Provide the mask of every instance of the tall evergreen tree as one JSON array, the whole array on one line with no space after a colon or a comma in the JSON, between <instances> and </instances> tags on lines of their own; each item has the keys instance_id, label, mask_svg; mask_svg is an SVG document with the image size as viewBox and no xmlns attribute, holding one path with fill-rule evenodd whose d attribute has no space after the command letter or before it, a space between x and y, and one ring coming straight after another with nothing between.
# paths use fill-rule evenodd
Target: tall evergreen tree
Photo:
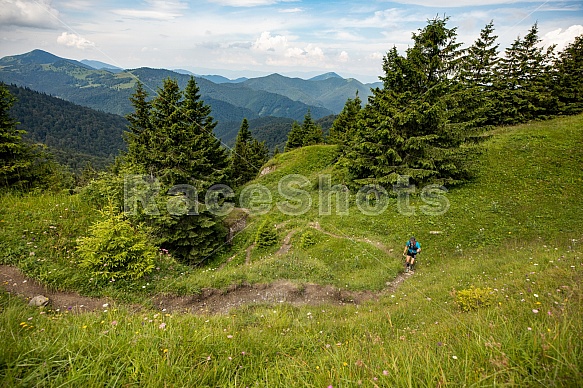
<instances>
[{"instance_id":1,"label":"tall evergreen tree","mask_svg":"<svg viewBox=\"0 0 583 388\"><path fill-rule=\"evenodd\" d=\"M288 139L284 149L286 152L293 149L305 146L318 144L323 142L323 131L321 127L315 124L311 116L309 109L305 116L302 125L296 122L292 123L292 127L288 135Z\"/></svg>"},{"instance_id":2,"label":"tall evergreen tree","mask_svg":"<svg viewBox=\"0 0 583 388\"><path fill-rule=\"evenodd\" d=\"M240 185L248 180L248 173L250 170L249 166L250 162L248 159L248 144L252 138L249 128L248 120L244 118L241 124L231 156L231 167L230 171L232 180L236 185Z\"/></svg>"},{"instance_id":3,"label":"tall evergreen tree","mask_svg":"<svg viewBox=\"0 0 583 388\"><path fill-rule=\"evenodd\" d=\"M505 52L505 56L500 63L496 87L499 97L500 105L497 110L498 118L498 123L512 123L523 122L537 118L543 118L558 112L558 99L552 95L552 66L554 45L546 49L539 46L540 40L538 34L538 26L536 22L522 40L519 36Z\"/></svg>"},{"instance_id":4,"label":"tall evergreen tree","mask_svg":"<svg viewBox=\"0 0 583 388\"><path fill-rule=\"evenodd\" d=\"M559 99L561 106L561 112L565 114L575 114L583 111L583 35L580 35L561 52L555 66L555 88L554 93Z\"/></svg>"},{"instance_id":5,"label":"tall evergreen tree","mask_svg":"<svg viewBox=\"0 0 583 388\"><path fill-rule=\"evenodd\" d=\"M148 95L142 83L138 80L135 92L130 98L134 111L126 116L129 131L124 134L125 140L128 146L128 151L126 155L127 161L135 165L149 165L150 161L145 159L148 154L148 149L153 145L153 130L150 116L152 107L148 99Z\"/></svg>"},{"instance_id":6,"label":"tall evergreen tree","mask_svg":"<svg viewBox=\"0 0 583 388\"><path fill-rule=\"evenodd\" d=\"M191 264L201 263L211 255L223 241L225 234L220 218L216 216L202 203L208 190L213 184L223 182L228 161L226 153L212 132L216 124L210 115L211 110L200 98L199 90L192 76L183 93L174 79L166 79L150 105L144 104L145 97L138 87L132 101L135 105L134 120L130 120L131 141L137 143L128 147L129 160L144 163L138 166L138 171L144 171L158 179L161 185L158 208L161 214L140 214L141 219L146 221L153 227L162 245L183 260ZM164 212L171 204L182 204L180 211ZM140 151L145 155L134 156L130 153ZM139 130L147 127L147 131Z\"/></svg>"},{"instance_id":7,"label":"tall evergreen tree","mask_svg":"<svg viewBox=\"0 0 583 388\"><path fill-rule=\"evenodd\" d=\"M27 132L17 129L17 122L10 116L10 109L16 100L4 84L0 84L0 187L9 187L13 185L18 185L21 189L28 185L33 161L32 151L31 147L22 140L22 136Z\"/></svg>"},{"instance_id":8,"label":"tall evergreen tree","mask_svg":"<svg viewBox=\"0 0 583 388\"><path fill-rule=\"evenodd\" d=\"M309 109L304 118L302 125L304 136L303 142L302 146L315 145L323 142L323 131L321 127L314 123L312 118L311 113Z\"/></svg>"},{"instance_id":9,"label":"tall evergreen tree","mask_svg":"<svg viewBox=\"0 0 583 388\"><path fill-rule=\"evenodd\" d=\"M259 142L252 137L247 119L243 119L231 157L231 172L233 181L237 185L241 185L255 178L263 165L267 161L268 155L268 149L264 142Z\"/></svg>"},{"instance_id":10,"label":"tall evergreen tree","mask_svg":"<svg viewBox=\"0 0 583 388\"><path fill-rule=\"evenodd\" d=\"M465 52L461 59L460 71L458 75L461 86L461 93L466 102L464 108L460 113L467 120L475 120L481 124L492 124L497 120L493 117L495 103L497 96L494 87L497 67L500 59L498 50L499 44L496 43L497 37L494 33L494 25L492 20L481 30L479 38Z\"/></svg>"},{"instance_id":11,"label":"tall evergreen tree","mask_svg":"<svg viewBox=\"0 0 583 388\"><path fill-rule=\"evenodd\" d=\"M466 145L470 126L464 122L452 122L454 115L464 103L457 90L457 85L454 79L459 66L460 44L456 43L456 29L446 27L447 18L429 20L426 27L413 34L414 45L408 49L404 58L394 48L388 52L383 61L383 89L376 88L358 123L355 140L345 162L349 171L357 183L367 183L394 184L400 175L407 175L416 183L430 181L453 184L468 178L472 149Z\"/></svg>"},{"instance_id":12,"label":"tall evergreen tree","mask_svg":"<svg viewBox=\"0 0 583 388\"><path fill-rule=\"evenodd\" d=\"M292 128L288 134L288 139L285 145L284 150L286 152L296 148L303 147L304 143L305 134L303 126L298 123L295 120L292 124Z\"/></svg>"},{"instance_id":13,"label":"tall evergreen tree","mask_svg":"<svg viewBox=\"0 0 583 388\"><path fill-rule=\"evenodd\" d=\"M355 98L347 100L343 109L333 122L328 140L329 143L340 145L342 153L344 152L354 137L359 115L362 109L362 102L357 92Z\"/></svg>"}]
</instances>

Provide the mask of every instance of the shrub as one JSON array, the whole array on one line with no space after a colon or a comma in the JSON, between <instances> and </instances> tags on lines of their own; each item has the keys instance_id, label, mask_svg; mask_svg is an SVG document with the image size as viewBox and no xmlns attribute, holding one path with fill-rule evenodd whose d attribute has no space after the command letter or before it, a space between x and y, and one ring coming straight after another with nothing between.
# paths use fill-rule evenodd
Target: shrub
<instances>
[{"instance_id":1,"label":"shrub","mask_svg":"<svg viewBox=\"0 0 583 388\"><path fill-rule=\"evenodd\" d=\"M478 309L478 308L491 306L494 301L494 296L492 288L476 288L473 286L468 289L455 292L455 302L457 303L461 310L465 312Z\"/></svg>"},{"instance_id":2,"label":"shrub","mask_svg":"<svg viewBox=\"0 0 583 388\"><path fill-rule=\"evenodd\" d=\"M258 247L266 247L274 245L277 243L277 233L274 225L269 219L265 219L258 229L255 241Z\"/></svg>"},{"instance_id":3,"label":"shrub","mask_svg":"<svg viewBox=\"0 0 583 388\"><path fill-rule=\"evenodd\" d=\"M81 259L80 267L90 270L93 277L103 280L128 279L138 279L151 272L154 267L154 263L157 253L157 248L150 242L149 237L141 228L134 228L128 220L123 219L122 215L115 215L111 211L105 220L96 223L90 227L90 237L79 238L77 249Z\"/></svg>"},{"instance_id":4,"label":"shrub","mask_svg":"<svg viewBox=\"0 0 583 388\"><path fill-rule=\"evenodd\" d=\"M311 231L306 231L301 235L299 243L300 247L304 249L314 245L316 243L314 233Z\"/></svg>"}]
</instances>

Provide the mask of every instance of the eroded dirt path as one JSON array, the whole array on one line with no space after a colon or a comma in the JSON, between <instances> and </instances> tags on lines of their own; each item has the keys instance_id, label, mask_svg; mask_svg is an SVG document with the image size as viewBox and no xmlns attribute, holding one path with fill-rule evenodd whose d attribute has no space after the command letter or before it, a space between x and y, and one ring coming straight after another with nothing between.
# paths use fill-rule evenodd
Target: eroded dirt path
<instances>
[{"instance_id":1,"label":"eroded dirt path","mask_svg":"<svg viewBox=\"0 0 583 388\"><path fill-rule=\"evenodd\" d=\"M84 296L71 292L65 292L52 290L36 281L25 276L18 268L5 265L0 265L0 283L5 290L11 294L20 296L28 300L38 295L43 295L48 298L53 309L59 309L63 311L79 312L92 311L103 309L103 305L113 302L105 298L93 298Z\"/></svg>"},{"instance_id":2,"label":"eroded dirt path","mask_svg":"<svg viewBox=\"0 0 583 388\"><path fill-rule=\"evenodd\" d=\"M377 300L384 295L394 293L398 286L411 274L399 274L396 278L386 284L386 288L380 291L348 291L329 285L305 284L299 285L283 279L269 284L246 284L233 286L226 290L203 289L201 294L184 296L166 295L158 295L152 298L153 305L159 310L200 314L224 314L237 307L256 304L275 304L286 303L294 305L314 305L331 304L335 305L358 304L371 300ZM35 296L42 295L49 298L52 308L76 312L86 312L104 309L104 304L110 304L114 302L104 298L93 298L80 295L76 293L52 290L27 277L16 267L0 265L0 283L6 291L29 300ZM326 231L315 221L309 226L335 238L350 239L371 244L389 255L393 250L378 242L360 238L351 238ZM291 239L299 229L292 229L285 237L281 246L276 254L283 255L292 248ZM256 244L251 244L246 250L245 264L249 265L251 261L251 253ZM234 260L235 255L226 261Z\"/></svg>"},{"instance_id":3,"label":"eroded dirt path","mask_svg":"<svg viewBox=\"0 0 583 388\"><path fill-rule=\"evenodd\" d=\"M232 309L246 305L261 304L275 304L286 303L294 305L335 305L358 304L371 300L377 300L384 295L393 293L408 275L400 274L392 281L387 283L387 287L380 292L366 291L348 291L329 285L307 284L298 285L284 280L268 284L245 284L231 287L225 291L214 289L204 289L201 294L188 296L160 295L153 297L152 301L154 306L161 311L201 314L226 314ZM70 311L74 313L78 313L102 310L106 304L115 304L115 302L104 298L93 298L80 295L76 293L51 290L35 281L28 278L17 268L5 265L0 265L0 281L4 289L10 293L29 300L35 296L42 295L49 297L51 308Z\"/></svg>"}]
</instances>

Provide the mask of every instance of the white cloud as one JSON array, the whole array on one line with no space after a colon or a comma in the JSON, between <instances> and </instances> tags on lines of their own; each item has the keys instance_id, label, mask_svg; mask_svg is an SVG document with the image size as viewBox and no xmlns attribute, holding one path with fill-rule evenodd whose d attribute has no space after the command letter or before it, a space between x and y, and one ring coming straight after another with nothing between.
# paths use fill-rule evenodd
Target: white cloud
<instances>
[{"instance_id":1,"label":"white cloud","mask_svg":"<svg viewBox=\"0 0 583 388\"><path fill-rule=\"evenodd\" d=\"M288 41L286 37L281 35L272 36L269 31L263 31L261 35L255 42L252 46L253 49L259 51L277 51L288 47Z\"/></svg>"},{"instance_id":2,"label":"white cloud","mask_svg":"<svg viewBox=\"0 0 583 388\"><path fill-rule=\"evenodd\" d=\"M478 6L483 6L504 4L508 4L510 2L507 0L459 0L455 1L447 0L393 0L394 2L403 4L418 5L435 8L442 7L455 7ZM550 1L538 0L523 0L523 2L540 3L547 3Z\"/></svg>"},{"instance_id":3,"label":"white cloud","mask_svg":"<svg viewBox=\"0 0 583 388\"><path fill-rule=\"evenodd\" d=\"M557 44L556 51L561 51L570 43L574 41L576 37L583 34L583 25L573 25L563 31L564 30L560 28L549 32L542 37L542 44L546 47L555 44Z\"/></svg>"},{"instance_id":4,"label":"white cloud","mask_svg":"<svg viewBox=\"0 0 583 388\"><path fill-rule=\"evenodd\" d=\"M346 51L343 51L339 54L338 59L339 61L343 63L348 62L350 60L350 56L349 55Z\"/></svg>"},{"instance_id":5,"label":"white cloud","mask_svg":"<svg viewBox=\"0 0 583 388\"><path fill-rule=\"evenodd\" d=\"M132 8L118 9L111 11L115 14L125 17L139 19L157 20L166 21L175 19L184 15L181 12L189 7L186 3L179 1L150 0L145 2L148 6L144 9L136 9Z\"/></svg>"},{"instance_id":6,"label":"white cloud","mask_svg":"<svg viewBox=\"0 0 583 388\"><path fill-rule=\"evenodd\" d=\"M303 12L303 9L301 8L291 8L287 9L283 9L278 12L285 13L298 13Z\"/></svg>"},{"instance_id":7,"label":"white cloud","mask_svg":"<svg viewBox=\"0 0 583 388\"><path fill-rule=\"evenodd\" d=\"M236 7L251 7L256 6L271 5L276 3L276 0L210 0L213 2L222 5Z\"/></svg>"},{"instance_id":8,"label":"white cloud","mask_svg":"<svg viewBox=\"0 0 583 388\"><path fill-rule=\"evenodd\" d=\"M52 5L51 0L39 0L35 1L17 0L0 0L0 24L3 26L16 26L42 28L55 28L59 25L57 20L59 13Z\"/></svg>"},{"instance_id":9,"label":"white cloud","mask_svg":"<svg viewBox=\"0 0 583 388\"><path fill-rule=\"evenodd\" d=\"M74 47L80 49L84 49L94 47L95 43L92 42L75 34L64 32L57 38L57 43L69 47Z\"/></svg>"}]
</instances>

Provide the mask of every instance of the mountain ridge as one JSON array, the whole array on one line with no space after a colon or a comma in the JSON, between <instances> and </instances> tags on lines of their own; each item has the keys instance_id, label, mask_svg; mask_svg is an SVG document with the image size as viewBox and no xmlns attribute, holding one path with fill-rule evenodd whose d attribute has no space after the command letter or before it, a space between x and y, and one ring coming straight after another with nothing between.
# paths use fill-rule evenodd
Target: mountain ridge
<instances>
[{"instance_id":1,"label":"mountain ridge","mask_svg":"<svg viewBox=\"0 0 583 388\"><path fill-rule=\"evenodd\" d=\"M97 61L84 60L86 63L60 57L42 50L37 49L28 53L0 58L0 80L8 84L14 84L59 97L91 108L121 115L131 112L132 108L128 100L138 79L149 87L151 94L161 85L164 77L176 78L183 85L192 74L184 70L155 69L146 67L116 71L112 65ZM201 98L206 101L210 99L221 100L236 107L249 109L258 117L270 116L291 118L300 121L309 109L315 119L340 112L348 98L353 98L356 92L364 99L371 93L369 84L363 84L356 80L341 78L338 74L330 72L309 80L287 77L277 74L249 79L239 78L234 80L218 75L194 75L201 87ZM213 114L217 120L232 119L233 114L209 105L213 110ZM212 83L206 85L202 79ZM241 120L245 117L239 116L236 120ZM278 76L280 81L273 81Z\"/></svg>"}]
</instances>

